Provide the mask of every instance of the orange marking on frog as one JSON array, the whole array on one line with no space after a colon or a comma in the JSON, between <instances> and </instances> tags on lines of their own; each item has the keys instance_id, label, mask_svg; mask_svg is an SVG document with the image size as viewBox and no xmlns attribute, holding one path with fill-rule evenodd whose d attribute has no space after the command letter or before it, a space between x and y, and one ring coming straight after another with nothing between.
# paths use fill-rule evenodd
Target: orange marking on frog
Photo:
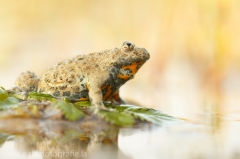
<instances>
[{"instance_id":1,"label":"orange marking on frog","mask_svg":"<svg viewBox=\"0 0 240 159\"><path fill-rule=\"evenodd\" d=\"M144 63L142 62L135 62L130 65L122 66L123 71L124 70L129 69L132 71L131 75L134 75L138 70L138 68L137 67L142 64ZM128 75L124 75L118 74L118 78L120 78L124 80L128 80L130 77Z\"/></svg>"},{"instance_id":2,"label":"orange marking on frog","mask_svg":"<svg viewBox=\"0 0 240 159\"><path fill-rule=\"evenodd\" d=\"M103 85L105 86L101 87L101 90L105 90L103 89L107 88L107 92L104 94L103 99L104 100L105 100L111 95L112 91L112 86L110 85Z\"/></svg>"},{"instance_id":3,"label":"orange marking on frog","mask_svg":"<svg viewBox=\"0 0 240 159\"><path fill-rule=\"evenodd\" d=\"M124 75L118 74L118 78L120 78L124 80L128 80L130 77L126 75Z\"/></svg>"},{"instance_id":4,"label":"orange marking on frog","mask_svg":"<svg viewBox=\"0 0 240 159\"><path fill-rule=\"evenodd\" d=\"M120 101L119 92L120 91L116 91L116 92L107 98L107 100L112 101L113 103L114 100L118 102Z\"/></svg>"},{"instance_id":5,"label":"orange marking on frog","mask_svg":"<svg viewBox=\"0 0 240 159\"><path fill-rule=\"evenodd\" d=\"M118 102L120 101L119 93L118 90L115 94L114 92L113 99Z\"/></svg>"}]
</instances>

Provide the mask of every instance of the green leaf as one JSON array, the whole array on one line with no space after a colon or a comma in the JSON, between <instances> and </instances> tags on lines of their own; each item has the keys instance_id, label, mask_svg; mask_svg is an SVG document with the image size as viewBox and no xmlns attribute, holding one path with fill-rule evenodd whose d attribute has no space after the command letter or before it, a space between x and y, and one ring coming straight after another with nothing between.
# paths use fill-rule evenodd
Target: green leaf
<instances>
[{"instance_id":1,"label":"green leaf","mask_svg":"<svg viewBox=\"0 0 240 159\"><path fill-rule=\"evenodd\" d=\"M2 101L0 101L0 110L6 110L4 109L14 108L18 107L18 103L19 103L18 99L17 99L13 97L8 97L6 100Z\"/></svg>"},{"instance_id":2,"label":"green leaf","mask_svg":"<svg viewBox=\"0 0 240 159\"><path fill-rule=\"evenodd\" d=\"M8 94L6 90L2 87L0 87L0 101L3 101L7 99L8 98Z\"/></svg>"},{"instance_id":3,"label":"green leaf","mask_svg":"<svg viewBox=\"0 0 240 159\"><path fill-rule=\"evenodd\" d=\"M125 112L132 114L134 117L139 119L143 121L147 121L155 124L160 124L165 121L174 120L176 119L172 117L161 112L150 108L138 107L131 107L127 109L125 109Z\"/></svg>"},{"instance_id":4,"label":"green leaf","mask_svg":"<svg viewBox=\"0 0 240 159\"><path fill-rule=\"evenodd\" d=\"M109 107L107 105L107 108L111 108L115 109L120 112L122 112L126 110L126 109L133 108L140 108L137 106L127 104L123 104L121 105L113 105Z\"/></svg>"},{"instance_id":5,"label":"green leaf","mask_svg":"<svg viewBox=\"0 0 240 159\"><path fill-rule=\"evenodd\" d=\"M74 104L78 107L82 107L91 106L91 105L90 101L80 101L75 103Z\"/></svg>"},{"instance_id":6,"label":"green leaf","mask_svg":"<svg viewBox=\"0 0 240 159\"><path fill-rule=\"evenodd\" d=\"M79 119L83 117L84 115L84 113L80 110L75 107L74 104L61 100L59 100L56 102L56 106L62 110L66 119L74 121Z\"/></svg>"},{"instance_id":7,"label":"green leaf","mask_svg":"<svg viewBox=\"0 0 240 159\"><path fill-rule=\"evenodd\" d=\"M55 101L56 99L56 98L49 94L46 94L38 92L29 92L27 97L28 101L29 99L32 100L37 100L41 101L45 100L50 101Z\"/></svg>"},{"instance_id":8,"label":"green leaf","mask_svg":"<svg viewBox=\"0 0 240 159\"><path fill-rule=\"evenodd\" d=\"M120 126L129 126L133 125L135 121L133 117L129 114L124 112L116 112L104 110L100 110L97 115L98 115L104 119L112 124Z\"/></svg>"}]
</instances>

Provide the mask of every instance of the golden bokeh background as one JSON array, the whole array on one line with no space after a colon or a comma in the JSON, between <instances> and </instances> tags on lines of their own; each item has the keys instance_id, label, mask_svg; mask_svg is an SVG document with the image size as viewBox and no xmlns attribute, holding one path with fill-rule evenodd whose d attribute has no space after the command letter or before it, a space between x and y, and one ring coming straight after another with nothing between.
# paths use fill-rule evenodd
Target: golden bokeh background
<instances>
[{"instance_id":1,"label":"golden bokeh background","mask_svg":"<svg viewBox=\"0 0 240 159\"><path fill-rule=\"evenodd\" d=\"M36 0L12 0L8 1L0 0L0 85L6 88L13 86L15 79L19 73L28 70L34 71L39 76L48 68L57 62L76 55L108 49L118 46L125 40L131 41L138 46L145 47L151 54L150 60L140 69L135 78L122 87L121 95L127 100L136 102L144 106L155 108L174 116L201 122L206 120L209 113L216 119L217 126L223 116L230 116L237 119L236 115L239 111L240 95L240 0L234 0L154 0L150 1L134 0L111 1L105 0L94 1L74 0L69 1L63 0L40 1Z\"/></svg>"}]
</instances>

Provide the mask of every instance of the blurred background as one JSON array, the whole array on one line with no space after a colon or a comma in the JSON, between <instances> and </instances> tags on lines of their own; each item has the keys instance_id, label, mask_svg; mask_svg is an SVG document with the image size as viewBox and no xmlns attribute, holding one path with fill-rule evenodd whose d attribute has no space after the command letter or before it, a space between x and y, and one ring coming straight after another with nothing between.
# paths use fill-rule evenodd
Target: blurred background
<instances>
[{"instance_id":1,"label":"blurred background","mask_svg":"<svg viewBox=\"0 0 240 159\"><path fill-rule=\"evenodd\" d=\"M240 0L234 0L154 0L150 1L136 0L123 0L119 1L101 0L97 1L93 0L74 0L70 1L60 0L43 1L33 0L18 0L4 1L0 0L0 85L6 88L12 87L18 74L27 70L34 71L39 77L47 69L57 62L77 55L109 49L120 45L123 41L127 40L147 49L151 56L150 60L142 67L133 80L124 85L121 90L121 96L128 101L135 102L143 106L154 108L173 116L183 118L198 123L204 123L209 122L218 127L224 117L233 120L239 120L240 88Z\"/></svg>"}]
</instances>

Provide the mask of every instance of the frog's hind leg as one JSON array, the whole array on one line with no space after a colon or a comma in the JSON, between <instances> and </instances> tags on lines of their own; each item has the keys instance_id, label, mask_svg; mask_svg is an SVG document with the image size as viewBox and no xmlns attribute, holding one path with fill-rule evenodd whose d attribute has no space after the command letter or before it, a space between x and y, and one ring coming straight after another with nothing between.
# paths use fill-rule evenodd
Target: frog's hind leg
<instances>
[{"instance_id":1,"label":"frog's hind leg","mask_svg":"<svg viewBox=\"0 0 240 159\"><path fill-rule=\"evenodd\" d=\"M24 72L19 75L15 82L15 85L23 91L25 92L25 91L27 92L36 91L38 87L39 78L35 75L35 73L28 71L26 72Z\"/></svg>"},{"instance_id":2,"label":"frog's hind leg","mask_svg":"<svg viewBox=\"0 0 240 159\"><path fill-rule=\"evenodd\" d=\"M36 91L37 91L38 85L39 80L40 80L35 74L35 73L28 71L26 72L24 72L20 74L17 78L15 82L15 87L14 87L11 89L7 91L11 91L13 92L22 94L22 95L25 100L29 92Z\"/></svg>"}]
</instances>

